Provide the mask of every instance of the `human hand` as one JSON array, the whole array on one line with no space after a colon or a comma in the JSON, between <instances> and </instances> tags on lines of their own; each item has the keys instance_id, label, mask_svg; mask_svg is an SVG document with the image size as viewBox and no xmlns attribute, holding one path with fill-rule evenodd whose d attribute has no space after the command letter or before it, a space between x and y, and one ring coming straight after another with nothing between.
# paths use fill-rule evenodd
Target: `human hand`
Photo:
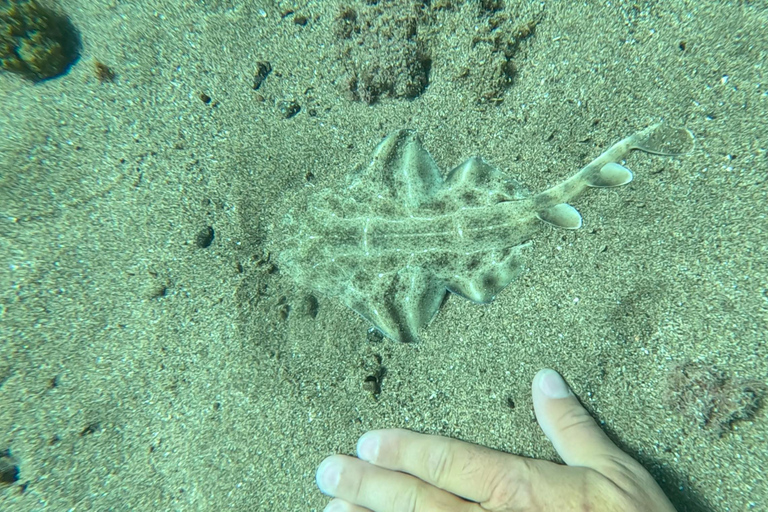
<instances>
[{"instance_id":1,"label":"human hand","mask_svg":"<svg viewBox=\"0 0 768 512\"><path fill-rule=\"evenodd\" d=\"M454 439L395 429L368 431L357 442L358 458L341 455L328 456L318 467L316 480L321 492L334 497L324 512L479 512L483 511L512 512L578 511L675 512L673 507L649 473L637 462L617 447L604 433L555 371L544 369L534 377L532 388L535 413L540 426L566 465L512 455Z\"/></svg>"}]
</instances>

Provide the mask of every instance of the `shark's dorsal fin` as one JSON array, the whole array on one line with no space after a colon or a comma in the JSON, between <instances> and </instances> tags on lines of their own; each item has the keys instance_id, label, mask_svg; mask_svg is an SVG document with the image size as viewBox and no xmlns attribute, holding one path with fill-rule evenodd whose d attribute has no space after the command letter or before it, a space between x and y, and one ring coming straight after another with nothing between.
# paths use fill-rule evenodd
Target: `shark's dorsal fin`
<instances>
[{"instance_id":1,"label":"shark's dorsal fin","mask_svg":"<svg viewBox=\"0 0 768 512\"><path fill-rule=\"evenodd\" d=\"M560 203L536 213L539 219L554 226L565 229L579 229L582 225L582 217L576 208L566 203Z\"/></svg>"},{"instance_id":2,"label":"shark's dorsal fin","mask_svg":"<svg viewBox=\"0 0 768 512\"><path fill-rule=\"evenodd\" d=\"M599 171L592 174L585 178L589 187L600 188L606 188L622 186L632 181L633 175L631 171L625 167L615 162L609 162L602 167Z\"/></svg>"}]
</instances>

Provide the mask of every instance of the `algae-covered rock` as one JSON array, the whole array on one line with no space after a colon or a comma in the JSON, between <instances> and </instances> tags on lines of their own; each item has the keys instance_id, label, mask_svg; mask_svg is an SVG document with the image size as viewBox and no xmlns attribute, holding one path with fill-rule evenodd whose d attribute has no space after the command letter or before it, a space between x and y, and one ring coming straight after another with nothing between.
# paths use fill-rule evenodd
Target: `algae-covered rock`
<instances>
[{"instance_id":1,"label":"algae-covered rock","mask_svg":"<svg viewBox=\"0 0 768 512\"><path fill-rule=\"evenodd\" d=\"M0 0L0 68L20 75L33 81L40 81L58 76L66 72L79 56L80 41L78 32L67 18L43 6L35 0Z\"/></svg>"}]
</instances>

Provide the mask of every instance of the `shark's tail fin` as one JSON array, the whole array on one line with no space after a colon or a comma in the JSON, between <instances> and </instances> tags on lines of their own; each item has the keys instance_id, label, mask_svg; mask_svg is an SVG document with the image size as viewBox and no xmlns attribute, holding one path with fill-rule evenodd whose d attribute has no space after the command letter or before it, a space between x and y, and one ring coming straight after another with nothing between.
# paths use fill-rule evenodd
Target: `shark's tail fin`
<instances>
[{"instance_id":1,"label":"shark's tail fin","mask_svg":"<svg viewBox=\"0 0 768 512\"><path fill-rule=\"evenodd\" d=\"M605 188L622 186L632 181L633 175L631 171L619 163L631 150L639 150L647 153L668 156L674 156L690 152L694 146L694 136L689 130L683 127L670 126L659 122L618 142L572 177L534 197L532 201L541 208L536 212L539 219L557 227L568 229L578 229L582 224L581 214L567 202L588 188Z\"/></svg>"},{"instance_id":2,"label":"shark's tail fin","mask_svg":"<svg viewBox=\"0 0 768 512\"><path fill-rule=\"evenodd\" d=\"M691 131L686 128L677 126L671 126L665 123L657 123L631 136L629 143L630 149L637 149L648 153L669 156L681 155L692 151L694 144L694 137Z\"/></svg>"}]
</instances>

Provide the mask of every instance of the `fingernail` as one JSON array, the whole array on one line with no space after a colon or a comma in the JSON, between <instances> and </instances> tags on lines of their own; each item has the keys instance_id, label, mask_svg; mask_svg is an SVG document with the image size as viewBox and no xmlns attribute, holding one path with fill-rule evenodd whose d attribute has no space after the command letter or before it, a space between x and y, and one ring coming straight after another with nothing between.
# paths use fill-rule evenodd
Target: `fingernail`
<instances>
[{"instance_id":1,"label":"fingernail","mask_svg":"<svg viewBox=\"0 0 768 512\"><path fill-rule=\"evenodd\" d=\"M368 432L359 439L356 450L357 452L358 458L373 463L378 458L380 439L376 433Z\"/></svg>"},{"instance_id":2,"label":"fingernail","mask_svg":"<svg viewBox=\"0 0 768 512\"><path fill-rule=\"evenodd\" d=\"M539 387L543 394L549 398L558 399L566 398L571 395L571 391L563 379L556 371L549 369L542 370L539 380Z\"/></svg>"},{"instance_id":3,"label":"fingernail","mask_svg":"<svg viewBox=\"0 0 768 512\"><path fill-rule=\"evenodd\" d=\"M316 473L316 482L319 489L326 495L333 495L338 487L341 473L341 463L337 460L333 458L326 458L319 466Z\"/></svg>"}]
</instances>

